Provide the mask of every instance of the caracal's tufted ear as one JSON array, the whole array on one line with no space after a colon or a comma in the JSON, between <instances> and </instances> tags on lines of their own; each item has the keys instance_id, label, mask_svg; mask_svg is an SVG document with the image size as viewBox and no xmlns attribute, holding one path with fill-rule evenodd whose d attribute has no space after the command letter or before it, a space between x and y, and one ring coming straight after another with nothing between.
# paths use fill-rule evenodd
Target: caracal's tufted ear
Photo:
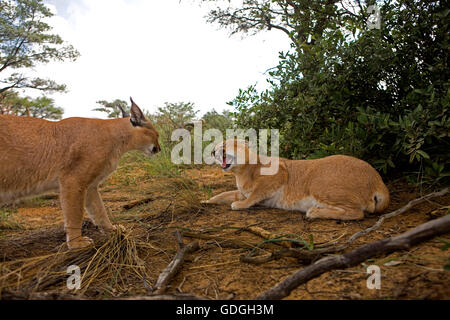
<instances>
[{"instance_id":1,"label":"caracal's tufted ear","mask_svg":"<svg viewBox=\"0 0 450 320\"><path fill-rule=\"evenodd\" d=\"M130 120L133 126L142 126L145 121L145 117L142 111L133 100L130 96L130 100L132 104L131 109L131 116Z\"/></svg>"}]
</instances>

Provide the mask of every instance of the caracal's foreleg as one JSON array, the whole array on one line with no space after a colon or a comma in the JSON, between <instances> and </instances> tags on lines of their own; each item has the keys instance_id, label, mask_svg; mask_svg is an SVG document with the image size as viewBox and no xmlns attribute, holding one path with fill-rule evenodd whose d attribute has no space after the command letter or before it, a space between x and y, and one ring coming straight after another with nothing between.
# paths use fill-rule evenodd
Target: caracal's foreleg
<instances>
[{"instance_id":1,"label":"caracal's foreleg","mask_svg":"<svg viewBox=\"0 0 450 320\"><path fill-rule=\"evenodd\" d=\"M90 219L92 220L94 224L100 228L105 231L110 231L116 229L111 223L106 209L100 195L98 191L98 185L94 185L89 187L87 191L86 200L86 210L88 214Z\"/></svg>"},{"instance_id":2,"label":"caracal's foreleg","mask_svg":"<svg viewBox=\"0 0 450 320\"><path fill-rule=\"evenodd\" d=\"M260 181L256 186L251 193L248 198L236 201L231 204L231 210L242 210L247 209L259 203L272 197L277 190L282 186L278 184L266 184L268 179L264 179L266 182Z\"/></svg>"},{"instance_id":3,"label":"caracal's foreleg","mask_svg":"<svg viewBox=\"0 0 450 320\"><path fill-rule=\"evenodd\" d=\"M230 204L236 201L245 199L245 198L239 190L234 190L236 191L232 191L224 192L211 198L211 199L204 201L202 201L202 203L207 204Z\"/></svg>"},{"instance_id":4,"label":"caracal's foreleg","mask_svg":"<svg viewBox=\"0 0 450 320\"><path fill-rule=\"evenodd\" d=\"M65 177L61 179L60 186L60 199L65 223L66 239L69 249L73 249L85 247L93 244L92 239L82 236L81 232L84 210L84 206L86 195L86 189L82 187L82 186L76 178L70 177Z\"/></svg>"},{"instance_id":5,"label":"caracal's foreleg","mask_svg":"<svg viewBox=\"0 0 450 320\"><path fill-rule=\"evenodd\" d=\"M353 208L333 207L328 207L322 208L314 207L310 208L305 215L309 219L321 219L319 218L325 219L348 220L359 220L364 218L364 213L361 209Z\"/></svg>"}]
</instances>

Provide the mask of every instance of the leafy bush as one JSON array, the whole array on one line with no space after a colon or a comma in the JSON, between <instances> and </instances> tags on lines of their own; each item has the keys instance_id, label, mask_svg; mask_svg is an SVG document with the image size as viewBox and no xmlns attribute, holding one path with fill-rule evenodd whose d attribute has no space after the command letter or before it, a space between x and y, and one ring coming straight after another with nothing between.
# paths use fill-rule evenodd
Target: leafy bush
<instances>
[{"instance_id":1,"label":"leafy bush","mask_svg":"<svg viewBox=\"0 0 450 320\"><path fill-rule=\"evenodd\" d=\"M227 110L224 110L221 115L215 110L214 109L211 111L209 111L204 114L202 118L204 121L204 128L207 129L217 129L221 131L224 135L225 137L226 130L229 129L233 128L233 120L231 112Z\"/></svg>"},{"instance_id":2,"label":"leafy bush","mask_svg":"<svg viewBox=\"0 0 450 320\"><path fill-rule=\"evenodd\" d=\"M380 29L367 29L364 19L348 19L337 24L330 19L322 34L316 36L315 41L293 43L291 52L281 53L279 65L270 72L271 89L258 93L253 85L240 93L230 104L236 108L235 116L239 127L252 128L280 128L280 153L284 156L294 158L314 158L338 153L352 155L365 159L386 174L420 171L440 182L448 178L450 167L450 120L449 116L450 84L449 48L450 32L449 27L450 11L442 1L377 1L381 8L382 24Z\"/></svg>"}]
</instances>

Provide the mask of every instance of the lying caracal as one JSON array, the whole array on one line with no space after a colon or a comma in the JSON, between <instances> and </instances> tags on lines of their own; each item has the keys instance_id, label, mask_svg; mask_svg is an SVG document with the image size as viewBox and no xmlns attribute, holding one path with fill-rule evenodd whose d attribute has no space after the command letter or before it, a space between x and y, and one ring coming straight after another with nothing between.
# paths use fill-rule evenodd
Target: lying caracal
<instances>
[{"instance_id":1,"label":"lying caracal","mask_svg":"<svg viewBox=\"0 0 450 320\"><path fill-rule=\"evenodd\" d=\"M262 155L256 155L257 162L253 165L249 160L254 155L244 140L231 139L217 145L213 151L213 155L224 171L231 171L235 176L238 190L222 193L203 203L230 204L233 210L242 210L258 204L268 207L306 212L306 218L323 218L345 220L363 219L365 211L372 213L383 211L389 205L389 192L376 170L366 162L353 157L342 155L337 155L314 160L294 160L266 157L266 159L279 160L278 172L273 175L261 175L261 168L270 166L267 161L261 162ZM236 156L241 152L245 157L245 163L239 164Z\"/></svg>"},{"instance_id":2,"label":"lying caracal","mask_svg":"<svg viewBox=\"0 0 450 320\"><path fill-rule=\"evenodd\" d=\"M59 191L62 209L64 216L67 243L70 248L78 248L90 245L92 240L81 235L81 230L84 207L93 222L103 230L108 231L115 229L109 219L98 190L99 184L116 169L120 158L126 151L139 150L150 156L160 151L158 140L158 133L131 98L131 118L105 120L82 118L69 118L56 122L52 122L35 118L0 115L0 203L10 202L19 198L34 196L50 191Z\"/></svg>"}]
</instances>

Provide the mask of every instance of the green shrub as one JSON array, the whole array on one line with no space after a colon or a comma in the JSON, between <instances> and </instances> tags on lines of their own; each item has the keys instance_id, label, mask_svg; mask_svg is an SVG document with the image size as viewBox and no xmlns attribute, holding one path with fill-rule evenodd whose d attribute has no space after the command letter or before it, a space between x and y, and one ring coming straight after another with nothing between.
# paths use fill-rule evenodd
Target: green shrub
<instances>
[{"instance_id":1,"label":"green shrub","mask_svg":"<svg viewBox=\"0 0 450 320\"><path fill-rule=\"evenodd\" d=\"M379 1L383 22L380 30L366 28L363 22L354 20L339 25L330 23L320 38L313 42L294 45L292 52L280 54L280 63L270 74L271 89L258 93L253 85L241 92L230 104L235 107L236 126L247 128L278 128L280 132L281 155L292 158L315 158L338 153L352 155L365 159L385 174L401 174L421 171L433 182L446 183L450 172L450 123L449 112L450 90L449 42L450 38L450 11L441 1L383 1Z\"/></svg>"}]
</instances>

